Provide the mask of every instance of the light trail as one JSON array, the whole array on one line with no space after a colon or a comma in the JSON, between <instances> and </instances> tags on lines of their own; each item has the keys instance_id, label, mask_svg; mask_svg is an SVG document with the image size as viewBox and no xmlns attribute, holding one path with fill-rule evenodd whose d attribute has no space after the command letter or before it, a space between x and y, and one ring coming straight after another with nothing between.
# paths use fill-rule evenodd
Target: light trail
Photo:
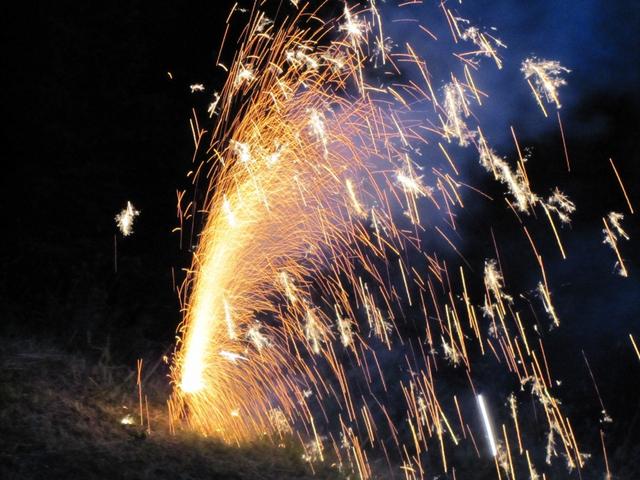
<instances>
[{"instance_id":1,"label":"light trail","mask_svg":"<svg viewBox=\"0 0 640 480\"><path fill-rule=\"evenodd\" d=\"M495 438L485 403L483 396L479 393L476 397L480 411L482 417L486 435L488 440L491 454L494 458L498 454L496 442Z\"/></svg>"}]
</instances>

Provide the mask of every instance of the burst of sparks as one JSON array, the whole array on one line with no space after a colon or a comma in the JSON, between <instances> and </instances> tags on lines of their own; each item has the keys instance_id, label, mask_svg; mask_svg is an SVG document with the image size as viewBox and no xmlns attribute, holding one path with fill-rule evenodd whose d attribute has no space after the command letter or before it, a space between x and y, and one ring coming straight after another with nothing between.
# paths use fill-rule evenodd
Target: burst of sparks
<instances>
[{"instance_id":1,"label":"burst of sparks","mask_svg":"<svg viewBox=\"0 0 640 480\"><path fill-rule=\"evenodd\" d=\"M240 66L237 72L237 75L233 84L237 87L244 83L248 83L252 81L255 77L252 69L248 67L244 66Z\"/></svg>"},{"instance_id":2,"label":"burst of sparks","mask_svg":"<svg viewBox=\"0 0 640 480\"><path fill-rule=\"evenodd\" d=\"M217 110L218 104L220 100L220 96L218 92L214 92L212 101L209 105L207 110L208 112L210 117L213 117L217 112Z\"/></svg>"},{"instance_id":3,"label":"burst of sparks","mask_svg":"<svg viewBox=\"0 0 640 480\"><path fill-rule=\"evenodd\" d=\"M457 139L460 146L468 146L470 141L475 137L475 133L469 129L466 123L466 117L470 117L470 112L467 98L468 94L463 86L456 80L444 86L444 110L446 115L446 119L443 126L446 138L452 137Z\"/></svg>"},{"instance_id":4,"label":"burst of sparks","mask_svg":"<svg viewBox=\"0 0 640 480\"><path fill-rule=\"evenodd\" d=\"M531 88L537 101L546 117L548 115L542 101L544 99L546 102L555 104L558 109L562 107L559 98L558 89L567 83L563 76L571 71L564 67L557 61L533 58L529 58L523 61L521 69Z\"/></svg>"},{"instance_id":5,"label":"burst of sparks","mask_svg":"<svg viewBox=\"0 0 640 480\"><path fill-rule=\"evenodd\" d=\"M123 236L130 236L133 232L133 226L135 218L140 215L140 211L136 209L130 201L128 201L126 207L120 212L115 216L115 221L118 228Z\"/></svg>"},{"instance_id":6,"label":"burst of sparks","mask_svg":"<svg viewBox=\"0 0 640 480\"><path fill-rule=\"evenodd\" d=\"M345 31L349 38L350 38L354 41L363 37L365 31L366 25L364 22L359 19L357 15L353 15L345 3L344 12L344 22L339 28L340 31Z\"/></svg>"},{"instance_id":7,"label":"burst of sparks","mask_svg":"<svg viewBox=\"0 0 640 480\"><path fill-rule=\"evenodd\" d=\"M617 266L619 275L625 277L629 275L618 246L619 239L630 240L629 236L623 228L621 223L624 217L623 214L616 212L610 212L607 217L602 219L605 227L602 231L604 235L603 243L608 244L616 254L617 260Z\"/></svg>"},{"instance_id":8,"label":"burst of sparks","mask_svg":"<svg viewBox=\"0 0 640 480\"><path fill-rule=\"evenodd\" d=\"M497 50L505 45L492 35L455 17L441 5L456 41L471 42L477 50L455 57L463 63L464 77L448 76L441 91L433 89L426 63L410 45L400 46L384 35L375 1L366 10L345 7L340 18L321 22L309 4L291 0L297 11L283 21L267 19L256 7L240 41L224 87L215 94L207 112L217 120L206 148L207 162L195 175L206 176L205 222L182 295L185 311L171 373L176 386L171 411L198 430L236 444L270 434L296 434L310 463L324 459L332 450L363 479L372 478L371 450L397 451L407 478L425 477L424 452L436 451L444 473L450 470L449 448L474 440L459 403L460 397L440 398L436 388L439 368L464 372L475 395L471 368L477 355L494 356L543 408L547 425L546 460L566 454L568 465L580 467L584 461L570 423L554 395L542 343L530 342L532 327L518 310L518 298L510 295L498 260L487 259L484 266L484 298L467 284L469 270L451 268L436 251L428 252L420 237L424 231L439 237L460 257L455 243L457 215L464 206L454 156L444 146L470 148L481 167L505 188L507 203L516 217L544 209L564 256L553 218L568 224L576 205L556 187L546 199L532 191L519 147L516 161L499 156L484 136L472 109L482 107L481 96L471 76L483 55L503 67ZM482 394L476 397L492 456L510 478L514 476L513 454L525 455L530 478L538 478L534 460L523 447L515 397L507 399L519 447L510 447L505 426L494 433ZM546 115L542 100L560 107L557 91L567 70L557 62L526 59L522 69ZM396 76L399 62L412 62L421 73L424 83L368 85L364 69L373 64ZM406 442L377 392L390 388L402 391L402 421L411 438ZM559 325L539 253L525 228L543 279L534 287L552 324ZM436 144L450 167L419 168L411 158ZM611 213L605 220L605 240L616 252L619 238L629 239L621 225L622 215ZM396 380L381 365L379 351L397 351L407 375ZM399 322L413 322L423 332L418 348L401 336ZM438 213L421 219L419 202L429 202ZM330 419L324 404L337 404L338 418ZM193 122L197 149L204 132ZM446 227L438 223L438 216L446 217Z\"/></svg>"},{"instance_id":9,"label":"burst of sparks","mask_svg":"<svg viewBox=\"0 0 640 480\"><path fill-rule=\"evenodd\" d=\"M477 27L470 24L468 20L460 18L455 18L457 28L459 37L463 40L472 42L477 48L477 50L466 53L465 56L483 56L491 58L495 62L498 69L502 69L502 61L497 52L496 47L501 48L506 48L506 46L501 40L490 34L482 31ZM461 32L458 25L460 23L465 24L466 26Z\"/></svg>"}]
</instances>

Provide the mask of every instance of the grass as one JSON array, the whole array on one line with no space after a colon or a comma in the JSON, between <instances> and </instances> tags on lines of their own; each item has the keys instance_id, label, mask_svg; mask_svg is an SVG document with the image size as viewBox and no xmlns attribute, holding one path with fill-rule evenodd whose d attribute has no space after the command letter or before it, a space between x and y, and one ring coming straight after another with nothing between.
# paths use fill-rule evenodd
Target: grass
<instances>
[{"instance_id":1,"label":"grass","mask_svg":"<svg viewBox=\"0 0 640 480\"><path fill-rule=\"evenodd\" d=\"M267 440L236 448L185 430L170 434L164 400L168 392L166 382L159 373L151 377L145 387L145 392L149 397L150 434L138 425L123 425L120 420L128 414L139 424L135 371L106 363L108 352L98 361L94 362L31 342L0 339L0 478L5 480L18 479L204 479L227 480L258 479L338 479L345 478L329 465L314 465L315 476L308 464L301 459L302 451L295 447L279 448Z\"/></svg>"}]
</instances>

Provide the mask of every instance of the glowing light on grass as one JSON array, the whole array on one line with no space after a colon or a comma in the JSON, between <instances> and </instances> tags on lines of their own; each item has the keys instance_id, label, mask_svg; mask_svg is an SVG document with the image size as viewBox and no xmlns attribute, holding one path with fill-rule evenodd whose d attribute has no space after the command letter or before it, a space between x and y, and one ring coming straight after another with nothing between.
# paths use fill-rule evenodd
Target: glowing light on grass
<instances>
[{"instance_id":1,"label":"glowing light on grass","mask_svg":"<svg viewBox=\"0 0 640 480\"><path fill-rule=\"evenodd\" d=\"M120 423L123 425L131 425L135 424L135 420L131 414L126 414L120 421Z\"/></svg>"}]
</instances>

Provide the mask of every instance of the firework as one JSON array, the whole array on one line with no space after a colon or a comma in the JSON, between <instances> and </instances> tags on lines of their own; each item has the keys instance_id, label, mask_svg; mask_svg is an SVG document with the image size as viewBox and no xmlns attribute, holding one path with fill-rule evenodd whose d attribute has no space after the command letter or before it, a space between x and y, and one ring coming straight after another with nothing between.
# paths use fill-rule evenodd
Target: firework
<instances>
[{"instance_id":1,"label":"firework","mask_svg":"<svg viewBox=\"0 0 640 480\"><path fill-rule=\"evenodd\" d=\"M140 215L140 211L136 209L130 201L128 201L126 207L120 212L115 216L115 221L118 228L123 236L130 236L133 232L133 224L136 217Z\"/></svg>"},{"instance_id":2,"label":"firework","mask_svg":"<svg viewBox=\"0 0 640 480\"><path fill-rule=\"evenodd\" d=\"M605 227L602 231L604 235L603 243L608 244L616 254L617 260L616 265L620 276L627 277L628 273L618 247L618 243L620 239L629 240L630 238L626 231L623 228L621 223L624 217L623 214L616 212L610 212L607 217L602 219Z\"/></svg>"},{"instance_id":3,"label":"firework","mask_svg":"<svg viewBox=\"0 0 640 480\"><path fill-rule=\"evenodd\" d=\"M324 460L329 452L363 479L372 476L371 454L385 455L390 465L397 464L407 478L424 478L426 452L437 451L442 471L450 471L447 449L476 443L457 397L439 398L437 369L446 368L439 356L466 375L477 402L495 464L513 476L515 469L508 437L518 439L517 453L533 479L537 477L535 461L523 447L515 397L509 396L509 411L515 431L502 426L503 441L494 434L482 395L476 395L472 375L477 358L495 357L523 389L526 385L544 413L548 431L545 449L547 463L563 454L570 468L582 467L585 457L579 450L571 424L552 393L553 386L542 343L531 343L532 327L521 321L497 260L487 259L484 269L484 315L479 315L462 267L452 270L437 252L424 251L423 232L441 238L459 255L447 227L424 213L424 202L445 218L450 231L455 231L456 210L463 207L458 169L446 146L470 149L482 168L506 189L505 201L515 215L531 215L537 207L545 212L564 258L564 251L552 214L564 225L577 207L557 188L546 199L532 191L519 145L517 163L502 157L489 145L473 113L486 95L477 89L471 74L485 56L502 69L497 50L505 44L442 8L455 40L474 49L457 57L463 64L464 81L452 74L441 90L434 90L425 63L408 44L401 48L384 34L375 1L366 9L344 8L340 17L324 20L307 4L292 2L297 10L283 20L271 20L254 7L228 72L228 79L207 110L216 121L207 146L196 118L192 122L196 147L206 152L208 161L199 167L193 182L208 182L202 210L207 212L190 272L181 292L185 309L172 369L175 390L171 410L202 432L238 444L264 435L295 436L302 444L308 461ZM527 59L522 68L544 113L543 99L560 107L557 91L567 70L556 62ZM384 68L389 75L400 75L402 63L418 69L424 82L367 83L369 66ZM542 259L525 227L542 275L536 291L554 327L559 325ZM417 159L434 144L448 162L424 171ZM400 323L419 316L421 334L418 346L403 338ZM407 373L396 379L381 368L381 356L394 356ZM616 216L606 221L608 243L614 248L623 232ZM402 414L383 402L390 387L402 391Z\"/></svg>"},{"instance_id":4,"label":"firework","mask_svg":"<svg viewBox=\"0 0 640 480\"><path fill-rule=\"evenodd\" d=\"M523 61L521 70L528 82L537 101L545 116L548 116L542 100L544 99L546 102L555 104L557 109L561 108L558 92L559 88L567 84L562 75L570 72L570 70L562 66L558 61L542 60L534 58L530 58Z\"/></svg>"}]
</instances>

